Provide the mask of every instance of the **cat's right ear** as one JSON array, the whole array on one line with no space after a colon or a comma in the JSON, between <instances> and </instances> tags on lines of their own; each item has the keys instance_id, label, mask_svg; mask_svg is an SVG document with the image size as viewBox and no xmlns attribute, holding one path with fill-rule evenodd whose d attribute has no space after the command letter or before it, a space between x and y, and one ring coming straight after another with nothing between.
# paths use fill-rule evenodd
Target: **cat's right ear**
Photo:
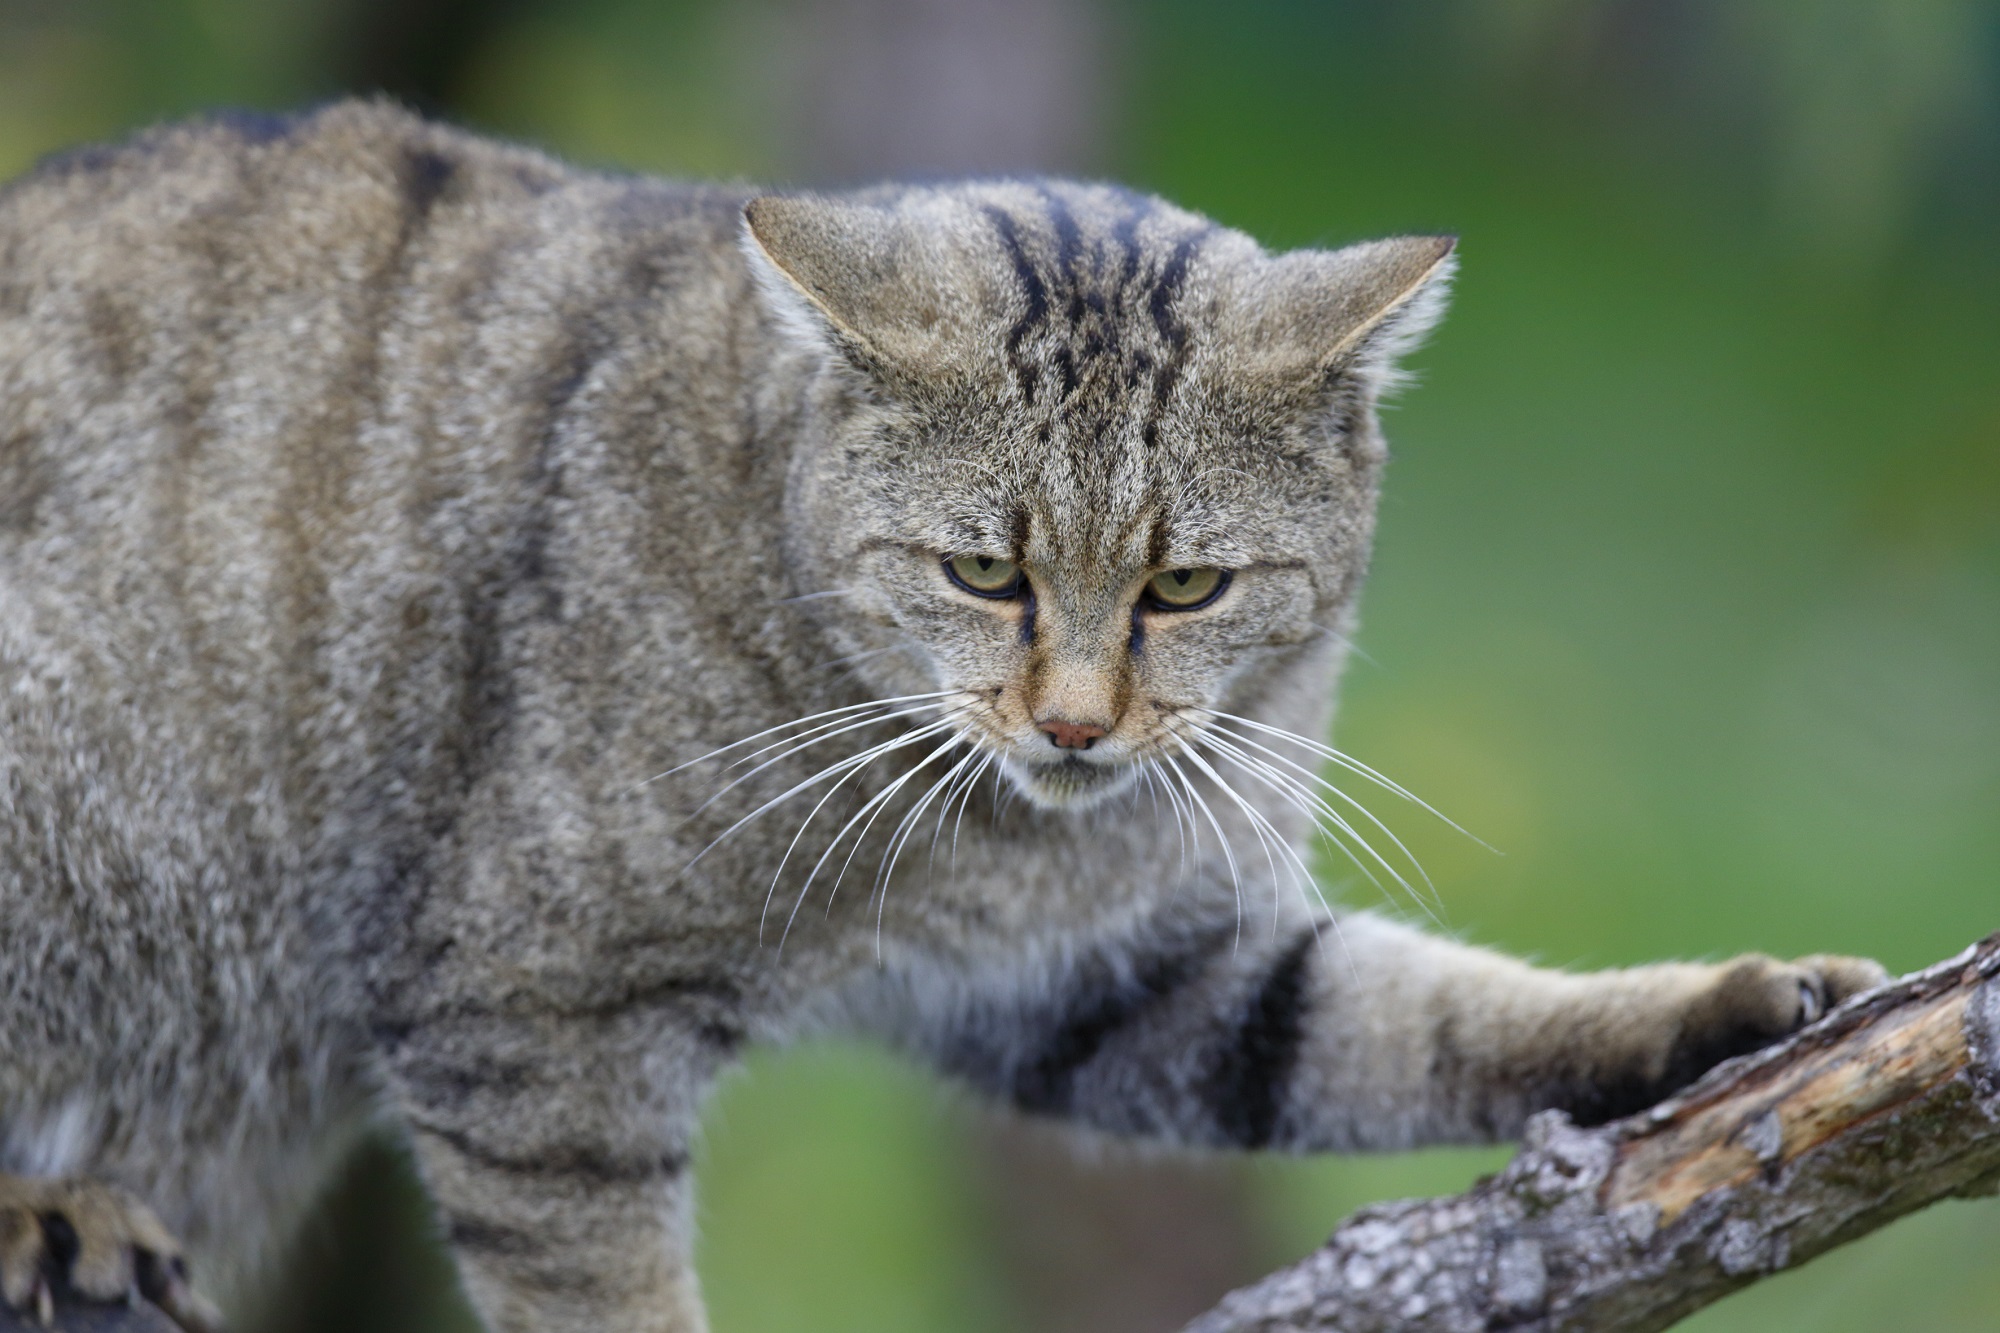
<instances>
[{"instance_id":1,"label":"cat's right ear","mask_svg":"<svg viewBox=\"0 0 2000 1333\"><path fill-rule=\"evenodd\" d=\"M769 308L795 340L826 350L886 386L936 373L948 360L947 349L966 312L969 275L956 272L955 256L929 229L914 225L890 208L811 195L755 197L744 207L743 248Z\"/></svg>"},{"instance_id":2,"label":"cat's right ear","mask_svg":"<svg viewBox=\"0 0 2000 1333\"><path fill-rule=\"evenodd\" d=\"M1278 391L1317 397L1346 384L1358 384L1373 399L1399 384L1398 361L1421 342L1442 316L1455 266L1456 237L1408 236L1362 243L1334 251L1303 250L1276 256L1249 268L1240 280L1232 307L1232 344L1244 350L1244 372Z\"/></svg>"}]
</instances>

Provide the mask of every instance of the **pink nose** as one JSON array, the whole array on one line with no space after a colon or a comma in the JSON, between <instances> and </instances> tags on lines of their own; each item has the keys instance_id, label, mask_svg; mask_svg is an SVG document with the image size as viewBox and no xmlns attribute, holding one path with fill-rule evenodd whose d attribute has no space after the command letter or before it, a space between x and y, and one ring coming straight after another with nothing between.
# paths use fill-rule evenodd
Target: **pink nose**
<instances>
[{"instance_id":1,"label":"pink nose","mask_svg":"<svg viewBox=\"0 0 2000 1333\"><path fill-rule=\"evenodd\" d=\"M1040 729L1049 734L1054 744L1059 748L1072 749L1087 749L1099 738L1106 734L1105 728L1090 724L1074 723L1059 719L1051 719L1039 723Z\"/></svg>"}]
</instances>

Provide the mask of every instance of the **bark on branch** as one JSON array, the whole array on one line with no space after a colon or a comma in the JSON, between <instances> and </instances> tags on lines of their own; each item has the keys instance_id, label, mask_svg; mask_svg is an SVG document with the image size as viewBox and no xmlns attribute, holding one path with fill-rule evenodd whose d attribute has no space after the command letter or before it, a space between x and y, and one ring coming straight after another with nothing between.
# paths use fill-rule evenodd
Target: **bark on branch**
<instances>
[{"instance_id":1,"label":"bark on branch","mask_svg":"<svg viewBox=\"0 0 2000 1333\"><path fill-rule=\"evenodd\" d=\"M1724 1064L1681 1093L1646 1112L1585 1131L1556 1111L1531 1119L1520 1152L1505 1169L1459 1197L1384 1204L1359 1211L1308 1259L1225 1298L1184 1333L1484 1333L1489 1330L1645 1333L1662 1328L1743 1286L1820 1254L1947 1196L2000 1193L2000 933L1954 958L1854 999L1783 1043Z\"/></svg>"}]
</instances>

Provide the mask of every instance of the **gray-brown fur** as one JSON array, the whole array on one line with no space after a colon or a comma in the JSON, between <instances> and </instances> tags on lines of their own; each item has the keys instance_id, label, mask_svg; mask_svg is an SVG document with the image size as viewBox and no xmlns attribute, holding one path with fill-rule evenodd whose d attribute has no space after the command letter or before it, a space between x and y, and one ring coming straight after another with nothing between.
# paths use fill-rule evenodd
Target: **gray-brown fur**
<instances>
[{"instance_id":1,"label":"gray-brown fur","mask_svg":"<svg viewBox=\"0 0 2000 1333\"><path fill-rule=\"evenodd\" d=\"M1195 762L1209 707L1319 737L1366 562L1383 451L1373 405L1440 306L1450 244L1426 237L1284 256L1159 201L1100 186L1032 180L786 198L586 173L369 104L340 104L296 121L202 121L44 166L0 195L0 1170L111 1181L148 1200L195 1251L197 1279L226 1293L259 1256L217 1251L217 1239L280 1233L354 1126L379 1113L407 1127L476 1303L496 1330L696 1330L703 1325L689 1260L687 1154L705 1087L744 1044L836 1025L874 1032L1033 1112L1193 1144L1336 1148L1502 1137L1546 1104L1600 1115L1646 1099L1880 974L1841 959L1551 974L1359 913L1332 923ZM960 745L897 793L831 895L843 850L799 893L853 805L836 795L772 878L821 787L717 836L824 765L943 715ZM754 745L654 778L725 744L819 711L949 688L950 698L732 768ZM891 830L949 760L992 753L970 819L924 818L878 885ZM1135 601L1151 574L1196 565L1236 571L1212 607L1166 614ZM990 602L951 586L939 561L958 552L1017 560L1034 595ZM942 732L863 769L848 786L877 794L949 738ZM1282 838L1302 845L1309 822L1292 804L1238 781ZM1104 730L1090 751L1056 749L1036 724L1054 717ZM1174 756L1191 781L1156 806L1136 775ZM20 1223L44 1187L0 1177L0 1223Z\"/></svg>"}]
</instances>

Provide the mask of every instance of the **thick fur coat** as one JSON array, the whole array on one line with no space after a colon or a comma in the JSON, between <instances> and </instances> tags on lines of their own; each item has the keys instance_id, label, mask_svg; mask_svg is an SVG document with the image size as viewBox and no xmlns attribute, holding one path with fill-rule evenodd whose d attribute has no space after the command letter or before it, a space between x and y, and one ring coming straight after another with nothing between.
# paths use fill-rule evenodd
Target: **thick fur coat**
<instances>
[{"instance_id":1,"label":"thick fur coat","mask_svg":"<svg viewBox=\"0 0 2000 1333\"><path fill-rule=\"evenodd\" d=\"M225 1295L368 1117L387 1116L408 1133L475 1304L495 1330L692 1331L704 1326L689 1257L688 1151L706 1086L746 1044L834 1026L873 1034L1028 1112L1184 1145L1317 1150L1492 1139L1550 1105L1590 1119L1640 1107L1720 1058L1783 1033L1880 973L1865 962L1758 958L1577 976L1539 970L1363 913L1334 919L1295 864L1315 824L1346 818L1355 856L1372 827L1320 772L1332 693L1366 564L1384 450L1374 410L1401 354L1440 312L1452 245L1423 236L1286 256L1160 201L1104 186L1033 180L784 197L583 172L374 104L346 103L297 119L214 118L56 160L0 192L0 1172L0 1278L11 1303L40 1301L56 1253L98 1295L136 1283L196 1327L207 1318L143 1200L192 1248L196 1283ZM1164 601L1165 574L1220 588L1191 610ZM954 573L971 557L1015 578L993 595ZM1381 790L1352 768L1326 770L1356 797ZM60 1214L82 1245L46 1244Z\"/></svg>"}]
</instances>

